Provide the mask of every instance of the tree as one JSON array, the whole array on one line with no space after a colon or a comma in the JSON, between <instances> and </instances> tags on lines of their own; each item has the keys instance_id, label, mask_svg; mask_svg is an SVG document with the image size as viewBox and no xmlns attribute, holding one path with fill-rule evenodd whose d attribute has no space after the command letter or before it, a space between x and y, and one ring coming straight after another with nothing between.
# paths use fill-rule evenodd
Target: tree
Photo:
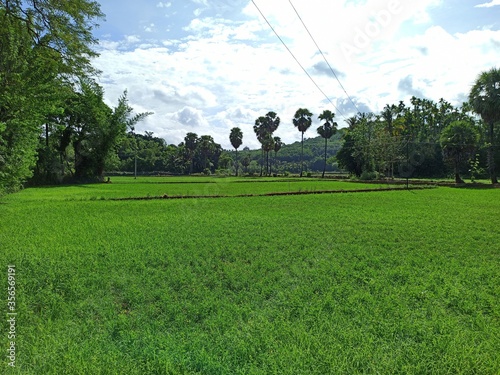
<instances>
[{"instance_id":1,"label":"tree","mask_svg":"<svg viewBox=\"0 0 500 375\"><path fill-rule=\"evenodd\" d=\"M343 137L343 142L342 146L335 156L339 166L343 169L353 174L358 177L360 177L362 173L362 165L360 156L355 157L354 153L356 141L352 134L353 130L350 126L346 131Z\"/></svg>"},{"instance_id":2,"label":"tree","mask_svg":"<svg viewBox=\"0 0 500 375\"><path fill-rule=\"evenodd\" d=\"M325 139L324 162L324 166L322 176L323 179L325 174L326 169L327 157L327 141L336 133L337 129L337 123L333 121L335 114L329 110L325 110L317 117L321 120L325 121L324 124L317 128L317 132L321 137Z\"/></svg>"},{"instance_id":3,"label":"tree","mask_svg":"<svg viewBox=\"0 0 500 375\"><path fill-rule=\"evenodd\" d=\"M133 130L135 124L152 113L132 114L133 110L128 104L127 94L126 90L118 100L118 104L113 110L105 104L103 97L104 93L102 88L94 81L88 78L80 80L79 84L67 99L63 114L56 118L56 122L65 128L61 135L59 151L63 152L70 144L73 146L74 160L73 166L74 170L73 176L77 181L102 180L107 158L111 155L112 151L117 151L121 141L126 135L127 130Z\"/></svg>"},{"instance_id":4,"label":"tree","mask_svg":"<svg viewBox=\"0 0 500 375\"><path fill-rule=\"evenodd\" d=\"M264 153L265 151L267 156L266 161L266 174L269 175L269 153L273 148L273 140L272 135L274 131L276 131L280 123L280 119L275 112L270 111L265 116L261 116L255 121L254 130L258 140L261 144L262 151L261 174L262 177L262 172L264 160Z\"/></svg>"},{"instance_id":5,"label":"tree","mask_svg":"<svg viewBox=\"0 0 500 375\"><path fill-rule=\"evenodd\" d=\"M186 149L188 153L188 157L190 166L189 168L189 172L190 176L193 172L194 160L195 151L197 147L197 145L199 141L198 137L196 133L188 132L190 133L187 133L184 139L184 144Z\"/></svg>"},{"instance_id":6,"label":"tree","mask_svg":"<svg viewBox=\"0 0 500 375\"><path fill-rule=\"evenodd\" d=\"M235 166L236 164L236 176L238 176L239 163L238 162L238 149L242 144L243 133L242 132L240 128L236 127L235 127L231 129L231 130L229 138L232 145L235 149L236 155Z\"/></svg>"},{"instance_id":7,"label":"tree","mask_svg":"<svg viewBox=\"0 0 500 375\"><path fill-rule=\"evenodd\" d=\"M296 112L293 119L293 124L301 133L301 157L300 162L301 166L300 171L300 177L302 177L303 171L303 150L304 134L312 124L312 120L311 118L313 114L307 109L303 108L299 108Z\"/></svg>"},{"instance_id":8,"label":"tree","mask_svg":"<svg viewBox=\"0 0 500 375\"><path fill-rule=\"evenodd\" d=\"M92 31L98 26L97 20L104 19L104 15L101 11L99 3L92 0L77 0L67 1L47 0L43 1L37 0L16 1L0 0L0 9L4 12L2 22L13 19L19 21L30 39L34 49L44 50L54 52L53 63L58 65L58 72L69 77L79 76L79 77L92 75L96 72L90 63L90 59L98 55L91 47L99 42L94 36Z\"/></svg>"},{"instance_id":9,"label":"tree","mask_svg":"<svg viewBox=\"0 0 500 375\"><path fill-rule=\"evenodd\" d=\"M500 121L500 69L493 68L488 71L480 73L475 82L469 95L469 101L474 111L479 114L488 127L488 163L490 178L493 184L498 184L495 166L495 141L494 130L495 124Z\"/></svg>"},{"instance_id":10,"label":"tree","mask_svg":"<svg viewBox=\"0 0 500 375\"><path fill-rule=\"evenodd\" d=\"M244 168L244 173L248 173L248 166L250 165L251 159L250 154L249 156L248 154L244 156L241 162Z\"/></svg>"},{"instance_id":11,"label":"tree","mask_svg":"<svg viewBox=\"0 0 500 375\"><path fill-rule=\"evenodd\" d=\"M64 101L59 94L76 78L96 72L90 64L90 59L97 55L91 47L98 42L93 36L92 31L96 25L95 21L103 16L96 1L78 0L68 2L51 0L41 1L30 0L24 1L12 1L0 0L0 193L16 190L31 176L38 156L46 156L47 166L53 156L36 153L42 124L45 124L45 146L43 151L49 154L51 126L47 119L51 115L62 113L61 105Z\"/></svg>"},{"instance_id":12,"label":"tree","mask_svg":"<svg viewBox=\"0 0 500 375\"><path fill-rule=\"evenodd\" d=\"M202 135L199 139L196 149L195 158L195 164L197 171L205 173L211 172L215 172L218 167L219 158L222 152L222 149L220 144L215 143L213 137L209 135Z\"/></svg>"},{"instance_id":13,"label":"tree","mask_svg":"<svg viewBox=\"0 0 500 375\"><path fill-rule=\"evenodd\" d=\"M460 177L460 169L466 166L469 160L474 154L476 146L479 140L479 133L476 127L469 121L454 121L443 130L441 134L440 141L444 157L453 165L456 183L465 183Z\"/></svg>"},{"instance_id":14,"label":"tree","mask_svg":"<svg viewBox=\"0 0 500 375\"><path fill-rule=\"evenodd\" d=\"M281 138L279 137L274 137L273 139L275 155L275 166L277 163L277 154L284 144L281 140Z\"/></svg>"}]
</instances>

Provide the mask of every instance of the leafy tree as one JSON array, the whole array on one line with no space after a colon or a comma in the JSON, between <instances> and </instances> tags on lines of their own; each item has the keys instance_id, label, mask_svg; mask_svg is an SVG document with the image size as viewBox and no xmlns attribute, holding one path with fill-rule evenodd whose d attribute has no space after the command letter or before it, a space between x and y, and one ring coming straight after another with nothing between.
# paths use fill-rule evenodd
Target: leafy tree
<instances>
[{"instance_id":1,"label":"leafy tree","mask_svg":"<svg viewBox=\"0 0 500 375\"><path fill-rule=\"evenodd\" d=\"M327 143L330 138L334 135L337 129L337 123L333 121L335 114L329 110L325 110L317 117L321 120L325 121L324 124L317 128L317 132L321 137L325 139L324 161L324 165L323 169L322 178L324 178L325 173L326 169L327 157Z\"/></svg>"},{"instance_id":2,"label":"leafy tree","mask_svg":"<svg viewBox=\"0 0 500 375\"><path fill-rule=\"evenodd\" d=\"M354 153L356 141L352 133L353 131L352 127L349 127L345 134L343 138L343 144L341 148L336 155L336 159L339 165L342 169L346 170L350 173L354 174L355 176L360 177L362 172L361 157L360 159L359 155L355 158Z\"/></svg>"},{"instance_id":3,"label":"leafy tree","mask_svg":"<svg viewBox=\"0 0 500 375\"><path fill-rule=\"evenodd\" d=\"M293 119L293 124L301 133L301 159L300 177L302 177L303 171L303 152L304 134L312 124L312 120L311 118L313 114L307 109L303 108L299 108L296 112Z\"/></svg>"},{"instance_id":4,"label":"leafy tree","mask_svg":"<svg viewBox=\"0 0 500 375\"><path fill-rule=\"evenodd\" d=\"M88 180L102 180L107 158L114 152L118 150L121 141L126 135L127 129L132 130L135 124L152 113L132 114L133 110L128 104L127 91L120 98L116 107L112 109L105 104L103 98L104 93L102 88L94 81L90 79L82 79L79 83L78 89L68 96L63 114L54 118L59 125L64 126L64 130L61 134L59 151L64 153L67 146L72 145L74 158L73 165L74 171L73 176L77 181Z\"/></svg>"},{"instance_id":5,"label":"leafy tree","mask_svg":"<svg viewBox=\"0 0 500 375\"><path fill-rule=\"evenodd\" d=\"M451 162L454 168L455 178L455 183L464 183L460 176L460 169L467 166L471 157L474 156L476 147L479 140L479 133L476 127L469 121L454 121L442 131L440 139L441 145L445 159Z\"/></svg>"},{"instance_id":6,"label":"leafy tree","mask_svg":"<svg viewBox=\"0 0 500 375\"><path fill-rule=\"evenodd\" d=\"M231 130L229 138L232 145L235 149L236 155L235 159L236 171L236 176L238 176L239 163L238 162L238 149L242 144L243 133L242 132L240 128L236 127L235 127L231 129Z\"/></svg>"},{"instance_id":7,"label":"leafy tree","mask_svg":"<svg viewBox=\"0 0 500 375\"><path fill-rule=\"evenodd\" d=\"M494 132L495 124L500 121L500 69L493 68L488 71L480 73L475 82L469 95L469 102L475 112L479 114L488 127L488 163L490 178L493 184L498 184L495 165L495 139Z\"/></svg>"},{"instance_id":8,"label":"leafy tree","mask_svg":"<svg viewBox=\"0 0 500 375\"><path fill-rule=\"evenodd\" d=\"M188 133L187 133L184 139L184 146L188 153L189 165L190 163L189 170L189 174L193 174L194 161L194 157L196 149L198 145L199 140L197 134L195 133L190 132Z\"/></svg>"},{"instance_id":9,"label":"leafy tree","mask_svg":"<svg viewBox=\"0 0 500 375\"><path fill-rule=\"evenodd\" d=\"M244 172L247 173L248 173L248 165L249 167L251 160L252 162L250 155L248 154L244 156L241 162L244 168Z\"/></svg>"},{"instance_id":10,"label":"leafy tree","mask_svg":"<svg viewBox=\"0 0 500 375\"><path fill-rule=\"evenodd\" d=\"M52 129L55 134L61 129L53 129L47 120L49 116L62 113L61 103L65 101L58 95L78 76L89 75L94 72L89 60L97 54L91 48L97 41L91 32L96 25L95 21L103 16L99 8L99 4L93 1L79 0L68 2L52 0L38 1L33 0L19 1L0 0L0 7L0 193L17 189L31 176L38 156L45 156L46 166L52 163L51 143L48 136ZM45 146L42 153L37 154L40 129L45 122Z\"/></svg>"},{"instance_id":11,"label":"leafy tree","mask_svg":"<svg viewBox=\"0 0 500 375\"><path fill-rule=\"evenodd\" d=\"M215 143L211 135L202 135L199 139L196 149L195 158L195 164L197 171L201 172L205 172L210 171L213 173L218 167L219 158L222 152L220 144Z\"/></svg>"},{"instance_id":12,"label":"leafy tree","mask_svg":"<svg viewBox=\"0 0 500 375\"><path fill-rule=\"evenodd\" d=\"M90 59L98 55L91 47L99 42L94 36L92 32L98 25L97 21L104 18L104 14L101 12L99 3L91 0L75 0L69 1L47 0L42 1L38 0L14 1L0 0L0 9L3 13L3 22L14 19L20 23L29 37L34 49L47 50L55 52L53 63L57 64L59 73L70 77L94 74L95 70L90 63Z\"/></svg>"},{"instance_id":13,"label":"leafy tree","mask_svg":"<svg viewBox=\"0 0 500 375\"><path fill-rule=\"evenodd\" d=\"M222 169L230 169L232 164L233 164L233 160L231 156L228 152L223 152L220 157L219 160L218 167Z\"/></svg>"}]
</instances>

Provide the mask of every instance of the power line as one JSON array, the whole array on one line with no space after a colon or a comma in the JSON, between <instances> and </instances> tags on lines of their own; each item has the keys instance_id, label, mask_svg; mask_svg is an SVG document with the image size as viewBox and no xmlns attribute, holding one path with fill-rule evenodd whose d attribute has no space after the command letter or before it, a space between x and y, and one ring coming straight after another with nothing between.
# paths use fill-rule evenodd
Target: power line
<instances>
[{"instance_id":1,"label":"power line","mask_svg":"<svg viewBox=\"0 0 500 375\"><path fill-rule=\"evenodd\" d=\"M346 117L342 114L342 113L335 105L332 101L324 92L314 80L312 77L303 66L286 44L273 27L265 16L257 5L254 0L252 0L252 2L258 11L264 19L268 25L274 33L284 46L304 72L314 84L317 88L325 97L332 105L339 114L347 121Z\"/></svg>"},{"instance_id":2,"label":"power line","mask_svg":"<svg viewBox=\"0 0 500 375\"><path fill-rule=\"evenodd\" d=\"M316 41L312 34L310 32L305 23L301 17L299 13L293 4L291 0L289 0L289 2L292 7L309 35L328 66L330 70L333 74L335 78L354 107L356 109L357 113L361 113L357 106L352 99L340 81L337 75L329 63Z\"/></svg>"}]
</instances>

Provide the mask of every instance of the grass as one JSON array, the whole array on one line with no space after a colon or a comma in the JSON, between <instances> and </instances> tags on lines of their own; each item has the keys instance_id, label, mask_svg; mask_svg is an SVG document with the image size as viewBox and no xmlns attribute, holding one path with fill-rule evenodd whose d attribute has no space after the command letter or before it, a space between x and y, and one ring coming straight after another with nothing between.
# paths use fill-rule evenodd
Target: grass
<instances>
[{"instance_id":1,"label":"grass","mask_svg":"<svg viewBox=\"0 0 500 375\"><path fill-rule=\"evenodd\" d=\"M350 194L178 200L132 201L90 200L93 192L70 198L80 187L30 189L2 199L0 223L1 264L15 263L17 269L18 319L18 367L9 373L20 374L337 374L373 373L436 374L496 374L500 372L500 343L499 208L498 190L441 189ZM123 181L133 194L153 194L152 184L144 184L142 193L137 185ZM257 191L268 191L270 182L254 184ZM245 183L231 183L227 189L246 189ZM125 187L108 195L119 196L128 193ZM95 187L114 190L118 183ZM0 329L6 333L7 324L4 318ZM0 341L6 347L5 334Z\"/></svg>"},{"instance_id":2,"label":"grass","mask_svg":"<svg viewBox=\"0 0 500 375\"><path fill-rule=\"evenodd\" d=\"M370 184L355 182L306 178L238 178L230 177L226 178L208 177L141 177L136 180L132 177L113 177L110 184L89 184L69 186L55 186L51 188L34 188L25 190L18 199L22 199L26 201L53 200L101 200L132 197L154 197L166 195L171 196L230 196L251 194L256 195L274 192L298 192L330 190L353 190L371 188L376 189L398 186L389 184Z\"/></svg>"}]
</instances>

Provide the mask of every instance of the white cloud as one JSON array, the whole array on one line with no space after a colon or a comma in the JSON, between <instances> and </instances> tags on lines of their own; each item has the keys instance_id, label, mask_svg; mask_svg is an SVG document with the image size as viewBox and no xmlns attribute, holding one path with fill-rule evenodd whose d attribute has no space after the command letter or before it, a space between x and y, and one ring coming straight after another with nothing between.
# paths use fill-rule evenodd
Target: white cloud
<instances>
[{"instance_id":1,"label":"white cloud","mask_svg":"<svg viewBox=\"0 0 500 375\"><path fill-rule=\"evenodd\" d=\"M486 3L479 4L474 7L478 8L487 8L496 6L500 6L500 0L491 0L490 2Z\"/></svg>"},{"instance_id":2,"label":"white cloud","mask_svg":"<svg viewBox=\"0 0 500 375\"><path fill-rule=\"evenodd\" d=\"M156 7L161 8L168 8L172 6L172 3L170 2L159 2L156 6Z\"/></svg>"},{"instance_id":3,"label":"white cloud","mask_svg":"<svg viewBox=\"0 0 500 375\"><path fill-rule=\"evenodd\" d=\"M208 123L200 110L190 107L186 106L179 111L175 112L172 116L173 119L183 125L192 128L207 127Z\"/></svg>"},{"instance_id":4,"label":"white cloud","mask_svg":"<svg viewBox=\"0 0 500 375\"><path fill-rule=\"evenodd\" d=\"M188 131L210 135L225 148L232 148L228 138L230 127L239 126L244 132L244 146L259 147L252 130L255 119L271 110L277 112L282 122L276 133L287 144L300 139L300 134L293 126L291 120L297 107L307 107L316 115L331 106L280 43L250 2L239 17L228 19L219 15L187 20L178 39L152 41L132 35L118 42L100 41L101 56L95 60L95 66L105 72L101 78L109 104L114 105L122 91L128 88L130 105L139 111L152 111L156 113L137 126L137 131L151 130L171 143L179 144ZM342 83L362 111L380 111L385 105L404 100L417 93L434 100L442 97L456 105L465 96L478 73L499 63L500 31L480 29L453 34L428 22L432 17L432 8L440 3L435 0L423 0L416 2L381 0L354 3L345 1L293 0L294 4L332 66L339 74ZM335 78L314 69L324 63L287 0L262 1L258 4L292 51L346 118L355 112ZM358 30L364 33L371 30L370 22L378 22L379 28L363 47L355 44ZM348 59L341 49L342 43L354 45L358 50ZM418 23L422 33L402 34L402 27ZM334 109L340 126L345 126L342 115ZM199 6L209 6L205 0L192 0ZM314 125L305 136L315 137ZM163 27L155 21L155 28Z\"/></svg>"}]
</instances>

